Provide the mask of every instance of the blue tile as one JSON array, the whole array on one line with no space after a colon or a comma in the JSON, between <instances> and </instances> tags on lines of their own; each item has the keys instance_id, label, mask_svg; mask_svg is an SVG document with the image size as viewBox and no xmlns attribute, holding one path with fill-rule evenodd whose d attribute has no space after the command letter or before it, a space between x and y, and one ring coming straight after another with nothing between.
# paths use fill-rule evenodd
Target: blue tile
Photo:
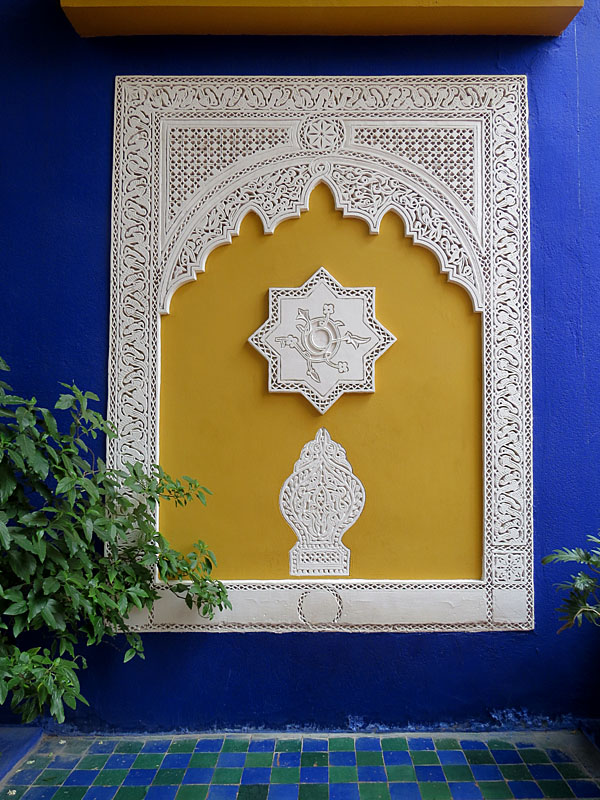
<instances>
[{"instance_id":1,"label":"blue tile","mask_svg":"<svg viewBox=\"0 0 600 800\"><path fill-rule=\"evenodd\" d=\"M211 782L214 770L213 768L202 768L192 767L187 770L183 777L182 784L207 784Z\"/></svg>"},{"instance_id":2,"label":"blue tile","mask_svg":"<svg viewBox=\"0 0 600 800\"><path fill-rule=\"evenodd\" d=\"M508 781L509 787L515 798L525 800L532 800L535 798L542 798L543 794L540 788L532 781Z\"/></svg>"},{"instance_id":3,"label":"blue tile","mask_svg":"<svg viewBox=\"0 0 600 800\"><path fill-rule=\"evenodd\" d=\"M329 787L329 800L359 800L359 795L358 784L348 783L332 783Z\"/></svg>"},{"instance_id":4,"label":"blue tile","mask_svg":"<svg viewBox=\"0 0 600 800\"><path fill-rule=\"evenodd\" d=\"M245 763L246 753L225 752L220 754L217 763L217 767L243 767ZM301 754L294 754L299 756ZM183 765L187 767L187 764Z\"/></svg>"},{"instance_id":5,"label":"blue tile","mask_svg":"<svg viewBox=\"0 0 600 800\"><path fill-rule=\"evenodd\" d=\"M81 757L80 755L70 756L60 755L62 756L56 756L49 765L49 768L56 769L74 769Z\"/></svg>"},{"instance_id":6,"label":"blue tile","mask_svg":"<svg viewBox=\"0 0 600 800\"><path fill-rule=\"evenodd\" d=\"M467 763L466 759L462 751L448 751L438 750L437 753L441 763L444 765L463 765Z\"/></svg>"},{"instance_id":7,"label":"blue tile","mask_svg":"<svg viewBox=\"0 0 600 800\"><path fill-rule=\"evenodd\" d=\"M482 796L481 791L474 782L449 782L448 784L453 800L481 800Z\"/></svg>"},{"instance_id":8,"label":"blue tile","mask_svg":"<svg viewBox=\"0 0 600 800\"><path fill-rule=\"evenodd\" d=\"M588 780L569 780L567 782L575 795L579 798L587 798L591 797L596 798L600 797L600 790L594 781Z\"/></svg>"},{"instance_id":9,"label":"blue tile","mask_svg":"<svg viewBox=\"0 0 600 800\"><path fill-rule=\"evenodd\" d=\"M434 744L432 738L423 738L409 737L408 740L408 745L410 750L434 750Z\"/></svg>"},{"instance_id":10,"label":"blue tile","mask_svg":"<svg viewBox=\"0 0 600 800\"><path fill-rule=\"evenodd\" d=\"M359 782L387 782L387 776L383 766L358 766L358 778Z\"/></svg>"},{"instance_id":11,"label":"blue tile","mask_svg":"<svg viewBox=\"0 0 600 800\"><path fill-rule=\"evenodd\" d=\"M498 767L490 764L484 765L471 764L471 769L476 781L487 781L504 780L504 779Z\"/></svg>"},{"instance_id":12,"label":"blue tile","mask_svg":"<svg viewBox=\"0 0 600 800\"><path fill-rule=\"evenodd\" d=\"M162 739L160 740L147 740L142 748L141 753L166 753L171 745L171 740Z\"/></svg>"},{"instance_id":13,"label":"blue tile","mask_svg":"<svg viewBox=\"0 0 600 800\"><path fill-rule=\"evenodd\" d=\"M268 794L268 800L298 800L299 786L296 784L270 784Z\"/></svg>"},{"instance_id":14,"label":"blue tile","mask_svg":"<svg viewBox=\"0 0 600 800\"><path fill-rule=\"evenodd\" d=\"M119 787L113 786L93 786L95 787L90 787L84 796L83 800L112 800Z\"/></svg>"},{"instance_id":15,"label":"blue tile","mask_svg":"<svg viewBox=\"0 0 600 800\"><path fill-rule=\"evenodd\" d=\"M555 767L550 764L527 764L528 768L535 780L563 780L563 778Z\"/></svg>"},{"instance_id":16,"label":"blue tile","mask_svg":"<svg viewBox=\"0 0 600 800\"><path fill-rule=\"evenodd\" d=\"M300 778L300 783L328 783L328 767L301 767Z\"/></svg>"},{"instance_id":17,"label":"blue tile","mask_svg":"<svg viewBox=\"0 0 600 800\"><path fill-rule=\"evenodd\" d=\"M150 786L147 793L145 796L145 800L174 800L174 799L179 788L177 785L169 786Z\"/></svg>"},{"instance_id":18,"label":"blue tile","mask_svg":"<svg viewBox=\"0 0 600 800\"><path fill-rule=\"evenodd\" d=\"M90 786L98 775L99 771L97 770L73 770L67 777L63 785L66 786Z\"/></svg>"},{"instance_id":19,"label":"blue tile","mask_svg":"<svg viewBox=\"0 0 600 800\"><path fill-rule=\"evenodd\" d=\"M139 768L130 770L122 784L128 786L150 786L156 774L157 769L146 769Z\"/></svg>"},{"instance_id":20,"label":"blue tile","mask_svg":"<svg viewBox=\"0 0 600 800\"><path fill-rule=\"evenodd\" d=\"M333 751L329 753L329 764L332 766L352 766L356 765L356 756L354 751Z\"/></svg>"},{"instance_id":21,"label":"blue tile","mask_svg":"<svg viewBox=\"0 0 600 800\"><path fill-rule=\"evenodd\" d=\"M117 742L116 740L109 741L103 740L98 740L91 745L88 751L89 754L108 754L113 752Z\"/></svg>"},{"instance_id":22,"label":"blue tile","mask_svg":"<svg viewBox=\"0 0 600 800\"><path fill-rule=\"evenodd\" d=\"M274 765L281 767L299 767L301 762L301 752L278 752L275 756L275 760Z\"/></svg>"},{"instance_id":23,"label":"blue tile","mask_svg":"<svg viewBox=\"0 0 600 800\"><path fill-rule=\"evenodd\" d=\"M355 746L356 751L381 751L381 739L374 737L361 737L356 739Z\"/></svg>"},{"instance_id":24,"label":"blue tile","mask_svg":"<svg viewBox=\"0 0 600 800\"><path fill-rule=\"evenodd\" d=\"M222 747L224 739L222 738L212 738L210 739L200 739L197 743L195 749L196 752L219 752Z\"/></svg>"},{"instance_id":25,"label":"blue tile","mask_svg":"<svg viewBox=\"0 0 600 800\"><path fill-rule=\"evenodd\" d=\"M275 739L259 739L255 740L252 740L249 745L248 752L270 752L274 750L275 744Z\"/></svg>"},{"instance_id":26,"label":"blue tile","mask_svg":"<svg viewBox=\"0 0 600 800\"><path fill-rule=\"evenodd\" d=\"M252 767L243 769L241 784L268 784L270 781L271 771L270 767L265 768L259 767Z\"/></svg>"},{"instance_id":27,"label":"blue tile","mask_svg":"<svg viewBox=\"0 0 600 800\"><path fill-rule=\"evenodd\" d=\"M207 800L236 800L238 789L238 785L226 785L212 784L209 789Z\"/></svg>"},{"instance_id":28,"label":"blue tile","mask_svg":"<svg viewBox=\"0 0 600 800\"><path fill-rule=\"evenodd\" d=\"M302 746L303 751L310 752L320 752L328 750L328 739L304 738Z\"/></svg>"},{"instance_id":29,"label":"blue tile","mask_svg":"<svg viewBox=\"0 0 600 800\"><path fill-rule=\"evenodd\" d=\"M104 769L117 769L130 768L136 759L137 754L114 754L109 757L105 765Z\"/></svg>"},{"instance_id":30,"label":"blue tile","mask_svg":"<svg viewBox=\"0 0 600 800\"><path fill-rule=\"evenodd\" d=\"M408 751L402 751L384 751L383 755L384 761L386 765L412 765L412 760Z\"/></svg>"},{"instance_id":31,"label":"blue tile","mask_svg":"<svg viewBox=\"0 0 600 800\"><path fill-rule=\"evenodd\" d=\"M161 764L161 768L186 768L191 760L191 753L168 753L164 758Z\"/></svg>"},{"instance_id":32,"label":"blue tile","mask_svg":"<svg viewBox=\"0 0 600 800\"><path fill-rule=\"evenodd\" d=\"M421 800L421 796L417 782L407 783L401 782L403 783L390 783L389 786L391 800Z\"/></svg>"},{"instance_id":33,"label":"blue tile","mask_svg":"<svg viewBox=\"0 0 600 800\"><path fill-rule=\"evenodd\" d=\"M517 750L491 750L492 754L494 758L498 764L513 764L522 763L522 759L520 755Z\"/></svg>"},{"instance_id":34,"label":"blue tile","mask_svg":"<svg viewBox=\"0 0 600 800\"><path fill-rule=\"evenodd\" d=\"M562 751L557 749L547 749L546 751L548 755L552 762L556 763L571 762L573 759Z\"/></svg>"},{"instance_id":35,"label":"blue tile","mask_svg":"<svg viewBox=\"0 0 600 800\"><path fill-rule=\"evenodd\" d=\"M463 750L484 750L488 749L486 743L482 741L478 740L460 740L460 745Z\"/></svg>"},{"instance_id":36,"label":"blue tile","mask_svg":"<svg viewBox=\"0 0 600 800\"><path fill-rule=\"evenodd\" d=\"M418 781L428 782L433 781L445 781L446 779L441 766L434 765L418 765L414 767Z\"/></svg>"},{"instance_id":37,"label":"blue tile","mask_svg":"<svg viewBox=\"0 0 600 800\"><path fill-rule=\"evenodd\" d=\"M41 773L43 771L39 769L22 769L14 774L8 781L8 785L31 785Z\"/></svg>"},{"instance_id":38,"label":"blue tile","mask_svg":"<svg viewBox=\"0 0 600 800\"><path fill-rule=\"evenodd\" d=\"M22 797L28 800L50 800L58 789L58 786L36 786L30 788Z\"/></svg>"}]
</instances>

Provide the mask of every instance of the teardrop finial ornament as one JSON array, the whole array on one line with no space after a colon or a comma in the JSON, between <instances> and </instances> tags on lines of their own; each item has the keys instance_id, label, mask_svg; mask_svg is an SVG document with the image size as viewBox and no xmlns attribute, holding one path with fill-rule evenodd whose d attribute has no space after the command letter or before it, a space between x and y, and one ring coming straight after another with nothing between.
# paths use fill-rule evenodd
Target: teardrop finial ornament
<instances>
[{"instance_id":1,"label":"teardrop finial ornament","mask_svg":"<svg viewBox=\"0 0 600 800\"><path fill-rule=\"evenodd\" d=\"M305 444L291 474L283 484L279 499L281 513L300 541L290 550L290 575L349 575L350 551L341 541L344 534L357 520L362 512L365 502L365 490L361 482L354 474L343 447L332 439L325 428L320 428L313 440Z\"/></svg>"}]
</instances>

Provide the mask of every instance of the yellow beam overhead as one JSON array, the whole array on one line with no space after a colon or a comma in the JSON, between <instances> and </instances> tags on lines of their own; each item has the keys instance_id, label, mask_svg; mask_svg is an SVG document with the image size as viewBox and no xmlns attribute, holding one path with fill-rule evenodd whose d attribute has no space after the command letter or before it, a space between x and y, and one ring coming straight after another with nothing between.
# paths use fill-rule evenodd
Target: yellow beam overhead
<instances>
[{"instance_id":1,"label":"yellow beam overhead","mask_svg":"<svg viewBox=\"0 0 600 800\"><path fill-rule=\"evenodd\" d=\"M310 35L537 35L554 36L562 32L583 6L583 0L61 0L61 6L76 31L83 37L101 36L227 34Z\"/></svg>"}]
</instances>

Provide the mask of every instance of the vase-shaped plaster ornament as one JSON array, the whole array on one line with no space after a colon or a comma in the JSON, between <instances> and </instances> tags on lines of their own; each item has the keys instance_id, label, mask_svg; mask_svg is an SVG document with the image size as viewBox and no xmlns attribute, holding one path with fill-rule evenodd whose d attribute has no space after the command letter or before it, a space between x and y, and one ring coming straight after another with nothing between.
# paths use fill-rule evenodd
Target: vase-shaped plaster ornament
<instances>
[{"instance_id":1,"label":"vase-shaped plaster ornament","mask_svg":"<svg viewBox=\"0 0 600 800\"><path fill-rule=\"evenodd\" d=\"M365 491L361 482L354 474L343 447L332 439L325 428L320 428L313 440L304 445L299 460L295 463L293 473L285 480L280 493L280 510L285 520L294 531L299 541L290 551L290 575L349 575L350 551L341 541L344 534L357 520L362 512L365 502Z\"/></svg>"}]
</instances>

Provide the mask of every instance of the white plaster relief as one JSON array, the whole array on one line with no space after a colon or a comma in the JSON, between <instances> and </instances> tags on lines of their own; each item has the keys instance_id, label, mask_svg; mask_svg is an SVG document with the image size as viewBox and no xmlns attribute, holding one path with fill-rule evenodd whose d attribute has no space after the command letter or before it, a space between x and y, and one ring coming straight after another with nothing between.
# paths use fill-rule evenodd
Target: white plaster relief
<instances>
[{"instance_id":1,"label":"white plaster relief","mask_svg":"<svg viewBox=\"0 0 600 800\"><path fill-rule=\"evenodd\" d=\"M159 313L166 313L175 288L196 277L213 249L231 240L248 211L257 212L267 232L306 209L311 191L318 181L328 184L342 213L363 219L374 234L388 210L402 216L408 236L435 253L448 279L463 286L482 315L484 518L484 553L482 581L324 581L228 582L234 607L209 623L178 608L166 598L139 630L307 630L298 607L301 592L327 588L338 592L344 609L338 622L311 624L310 630L378 631L530 629L533 625L533 595L528 180L526 79L522 76L491 76L325 77L122 77L116 84L109 399L109 412L120 434L108 443L108 461L114 467L131 458L153 463L158 453ZM168 131L173 126L181 130L179 158L189 130L210 129L211 163L195 156L183 166L169 156ZM411 130L417 127L430 141L421 148ZM195 182L185 185L191 168L198 170Z\"/></svg>"},{"instance_id":2,"label":"white plaster relief","mask_svg":"<svg viewBox=\"0 0 600 800\"><path fill-rule=\"evenodd\" d=\"M249 342L269 361L268 386L270 392L298 392L303 394L323 415L344 392L375 392L375 360L395 342L395 337L375 318L375 287L344 287L322 266L302 286L295 288L269 288L269 316L266 322L249 337Z\"/></svg>"},{"instance_id":3,"label":"white plaster relief","mask_svg":"<svg viewBox=\"0 0 600 800\"><path fill-rule=\"evenodd\" d=\"M294 466L293 472L285 481L281 489L279 501L281 514L299 539L290 552L290 575L348 575L350 567L350 551L341 541L344 534L359 518L365 503L365 491L361 482L354 474L343 447L332 439L325 428L320 428L313 440L304 445L300 457Z\"/></svg>"}]
</instances>

